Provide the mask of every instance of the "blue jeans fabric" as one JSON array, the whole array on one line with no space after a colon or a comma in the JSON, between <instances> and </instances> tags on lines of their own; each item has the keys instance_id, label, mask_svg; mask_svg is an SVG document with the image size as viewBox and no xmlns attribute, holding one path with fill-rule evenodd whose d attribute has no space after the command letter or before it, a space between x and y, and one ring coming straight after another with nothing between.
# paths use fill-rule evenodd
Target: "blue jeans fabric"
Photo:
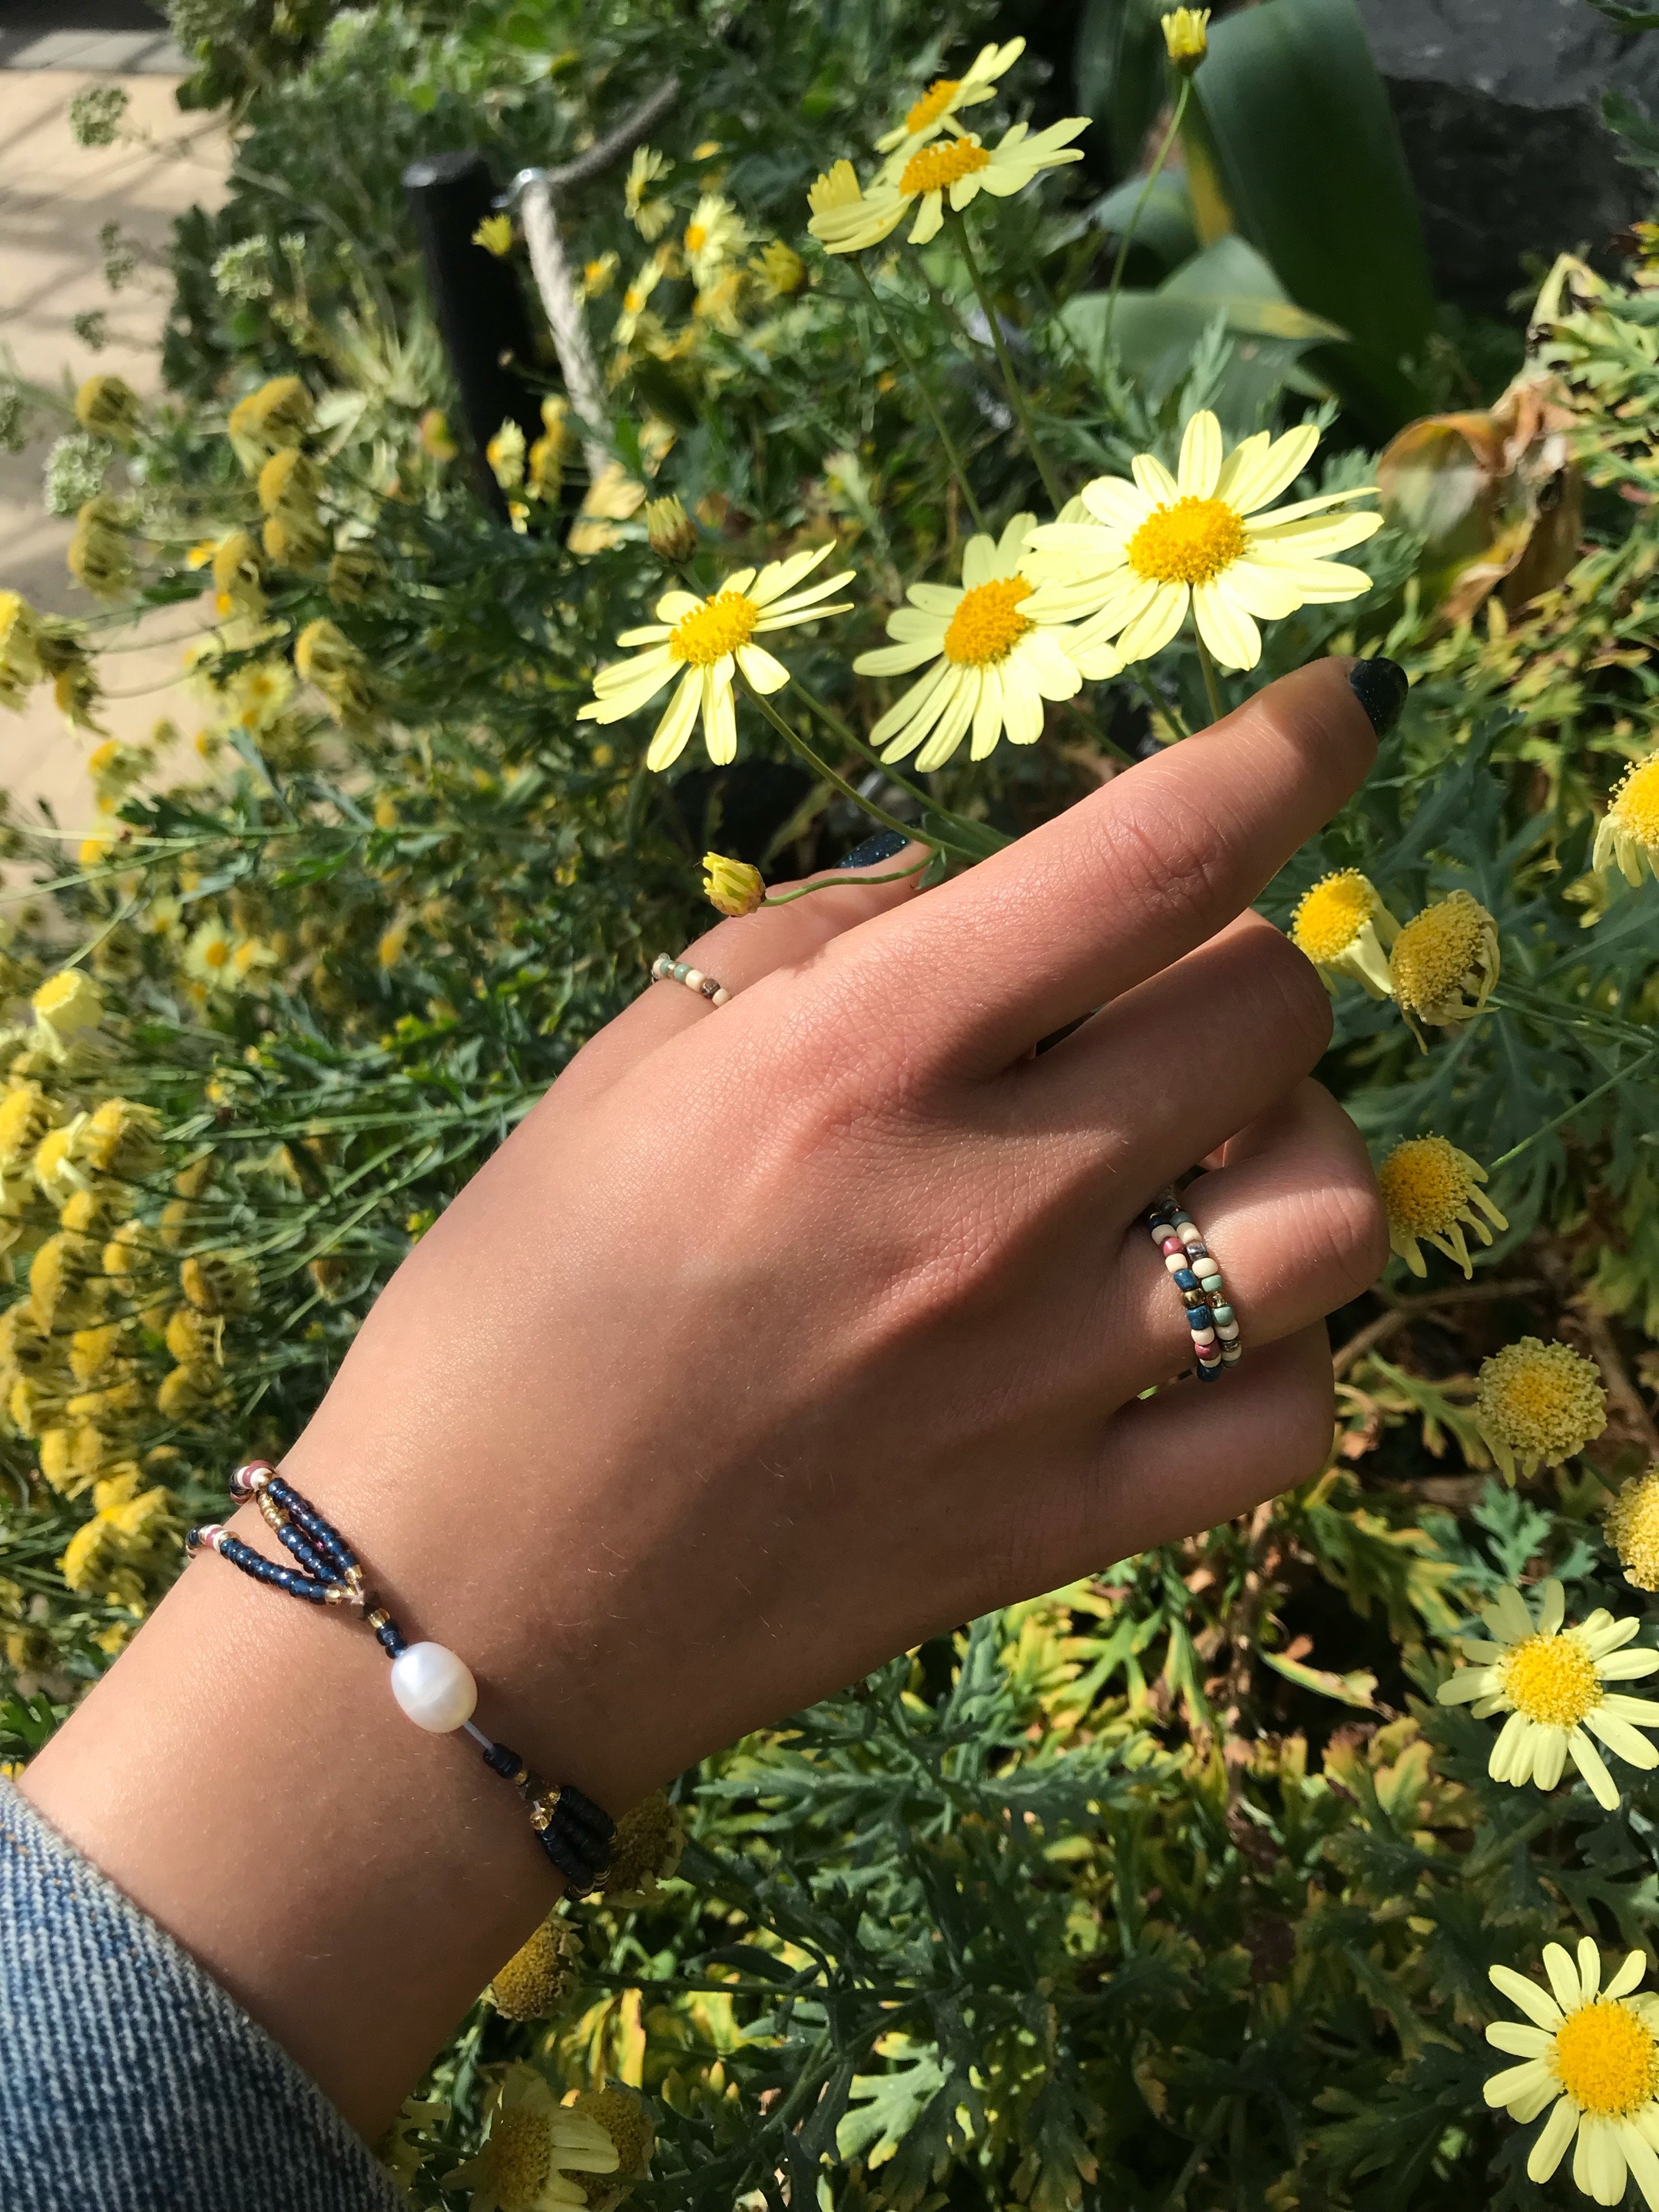
<instances>
[{"instance_id":1,"label":"blue jeans fabric","mask_svg":"<svg viewBox=\"0 0 1659 2212\"><path fill-rule=\"evenodd\" d=\"M0 1780L0 2212L401 2212L408 2200L320 2090L178 1944L40 1820L8 1781Z\"/></svg>"}]
</instances>

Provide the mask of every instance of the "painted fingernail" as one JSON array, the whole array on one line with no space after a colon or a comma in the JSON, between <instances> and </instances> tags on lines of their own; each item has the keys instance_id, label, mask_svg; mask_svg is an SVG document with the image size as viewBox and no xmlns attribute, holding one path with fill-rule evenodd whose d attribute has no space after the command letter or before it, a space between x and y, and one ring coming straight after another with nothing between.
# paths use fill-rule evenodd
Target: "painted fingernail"
<instances>
[{"instance_id":1,"label":"painted fingernail","mask_svg":"<svg viewBox=\"0 0 1659 2212\"><path fill-rule=\"evenodd\" d=\"M902 850L909 841L897 831L882 829L868 837L836 864L837 868L845 870L866 867L892 858Z\"/></svg>"},{"instance_id":2,"label":"painted fingernail","mask_svg":"<svg viewBox=\"0 0 1659 2212\"><path fill-rule=\"evenodd\" d=\"M1376 656L1357 660L1349 671L1349 684L1379 738L1386 737L1397 722L1408 694L1408 678L1401 665L1386 657Z\"/></svg>"}]
</instances>

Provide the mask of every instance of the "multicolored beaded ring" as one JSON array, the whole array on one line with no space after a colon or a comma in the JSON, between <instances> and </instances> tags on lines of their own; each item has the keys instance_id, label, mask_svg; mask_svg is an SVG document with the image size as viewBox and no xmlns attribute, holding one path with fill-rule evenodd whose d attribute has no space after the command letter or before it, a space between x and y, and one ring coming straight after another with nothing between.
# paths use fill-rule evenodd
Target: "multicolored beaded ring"
<instances>
[{"instance_id":1,"label":"multicolored beaded ring","mask_svg":"<svg viewBox=\"0 0 1659 2212\"><path fill-rule=\"evenodd\" d=\"M418 1726L434 1734L463 1730L480 1747L485 1765L515 1787L529 1808L532 1826L547 1858L576 1894L592 1890L603 1877L616 1827L611 1817L571 1784L550 1784L529 1770L516 1752L489 1737L471 1719L478 1695L472 1674L458 1656L434 1642L408 1643L391 1615L372 1599L361 1564L330 1522L266 1462L256 1461L238 1467L230 1478L231 1494L240 1501L252 1500L277 1538L298 1564L298 1571L272 1561L216 1523L190 1529L185 1540L189 1554L214 1552L252 1578L312 1603L350 1606L361 1614L392 1661L392 1689L398 1705Z\"/></svg>"},{"instance_id":2,"label":"multicolored beaded ring","mask_svg":"<svg viewBox=\"0 0 1659 2212\"><path fill-rule=\"evenodd\" d=\"M1147 1212L1147 1227L1182 1301L1200 1379L1214 1380L1225 1366L1236 1364L1242 1355L1240 1332L1233 1309L1226 1300L1221 1271L1191 1217L1171 1191L1164 1193Z\"/></svg>"},{"instance_id":3,"label":"multicolored beaded ring","mask_svg":"<svg viewBox=\"0 0 1659 2212\"><path fill-rule=\"evenodd\" d=\"M671 980L679 982L706 998L712 1006L719 1006L729 1002L730 993L713 978L684 961L676 961L669 954L658 955L650 970L653 981Z\"/></svg>"}]
</instances>

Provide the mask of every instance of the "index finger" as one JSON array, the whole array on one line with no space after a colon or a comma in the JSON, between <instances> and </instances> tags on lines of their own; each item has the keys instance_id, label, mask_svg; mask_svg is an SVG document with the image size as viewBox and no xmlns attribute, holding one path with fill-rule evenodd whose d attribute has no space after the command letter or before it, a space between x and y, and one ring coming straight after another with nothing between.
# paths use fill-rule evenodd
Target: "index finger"
<instances>
[{"instance_id":1,"label":"index finger","mask_svg":"<svg viewBox=\"0 0 1659 2212\"><path fill-rule=\"evenodd\" d=\"M1269 687L1214 726L1127 770L1076 805L933 893L848 934L835 963L843 980L878 1000L895 994L916 1049L983 1073L1010 1065L1039 1040L1156 974L1212 936L1248 907L1303 842L1330 818L1363 781L1405 697L1407 678L1393 661L1329 659L1310 665Z\"/></svg>"}]
</instances>

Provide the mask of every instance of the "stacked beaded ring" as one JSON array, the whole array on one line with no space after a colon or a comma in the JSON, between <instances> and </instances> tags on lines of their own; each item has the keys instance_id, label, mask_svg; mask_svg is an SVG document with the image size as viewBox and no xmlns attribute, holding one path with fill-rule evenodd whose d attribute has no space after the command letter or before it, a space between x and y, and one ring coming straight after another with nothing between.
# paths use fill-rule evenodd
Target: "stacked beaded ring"
<instances>
[{"instance_id":1,"label":"stacked beaded ring","mask_svg":"<svg viewBox=\"0 0 1659 2212\"><path fill-rule=\"evenodd\" d=\"M1216 1379L1224 1367L1236 1364L1243 1353L1239 1328L1232 1307L1227 1303L1220 1269L1192 1218L1172 1193L1165 1193L1149 1210L1146 1219L1153 1240L1182 1299L1200 1379Z\"/></svg>"},{"instance_id":2,"label":"stacked beaded ring","mask_svg":"<svg viewBox=\"0 0 1659 2212\"><path fill-rule=\"evenodd\" d=\"M400 1708L420 1727L434 1734L463 1730L480 1747L485 1765L515 1787L529 1808L532 1826L546 1856L576 1894L594 1888L604 1874L616 1826L608 1814L570 1784L551 1785L530 1771L516 1752L489 1737L471 1719L478 1695L472 1674L459 1656L434 1642L408 1643L389 1613L372 1599L361 1564L331 1523L265 1462L255 1461L237 1468L229 1480L232 1494L240 1502L252 1501L298 1566L293 1569L267 1558L216 1523L192 1528L185 1539L188 1553L215 1553L254 1579L314 1604L350 1606L360 1613L392 1661L392 1691Z\"/></svg>"},{"instance_id":3,"label":"stacked beaded ring","mask_svg":"<svg viewBox=\"0 0 1659 2212\"><path fill-rule=\"evenodd\" d=\"M665 953L658 955L651 969L653 981L676 981L702 995L716 1007L727 1003L731 994L723 986L693 966Z\"/></svg>"}]
</instances>

